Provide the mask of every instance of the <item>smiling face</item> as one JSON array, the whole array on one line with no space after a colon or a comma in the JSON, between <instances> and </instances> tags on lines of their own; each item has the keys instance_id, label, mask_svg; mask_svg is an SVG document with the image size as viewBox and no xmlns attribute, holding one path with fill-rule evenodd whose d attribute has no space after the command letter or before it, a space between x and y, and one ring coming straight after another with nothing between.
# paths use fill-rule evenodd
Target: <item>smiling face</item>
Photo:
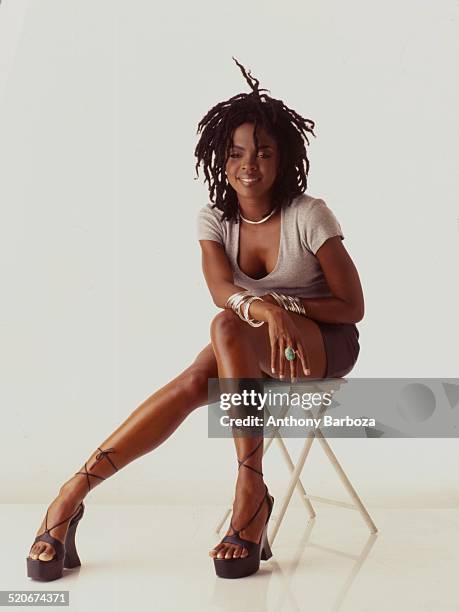
<instances>
[{"instance_id":1,"label":"smiling face","mask_svg":"<svg viewBox=\"0 0 459 612\"><path fill-rule=\"evenodd\" d=\"M245 123L238 126L233 133L233 140L229 152L229 156L225 167L228 181L236 192L240 203L244 201L257 201L264 202L269 196L278 172L280 157L276 141L261 126L257 127L258 152L255 145L253 134L255 125L251 123Z\"/></svg>"}]
</instances>

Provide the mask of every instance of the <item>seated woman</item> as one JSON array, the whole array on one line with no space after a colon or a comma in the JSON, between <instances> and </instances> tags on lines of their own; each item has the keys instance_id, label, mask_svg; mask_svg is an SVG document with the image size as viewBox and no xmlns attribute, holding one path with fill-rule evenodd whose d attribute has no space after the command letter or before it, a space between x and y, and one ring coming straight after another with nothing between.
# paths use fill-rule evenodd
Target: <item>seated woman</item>
<instances>
[{"instance_id":1,"label":"seated woman","mask_svg":"<svg viewBox=\"0 0 459 612\"><path fill-rule=\"evenodd\" d=\"M282 379L339 377L351 372L359 353L358 332L355 324L362 319L364 310L363 295L357 271L342 242L343 234L336 218L323 200L305 194L309 164L306 152L307 133L313 134L314 122L303 118L280 101L261 93L258 82L235 59L252 91L248 94L240 94L213 107L197 126L201 136L196 149L196 171L202 163L212 203L201 208L198 217L198 236L202 251L203 272L214 303L223 310L211 322L211 341L185 370L142 403L97 449L81 469L62 485L58 495L49 507L27 558L28 577L40 580L53 580L62 576L63 569L81 564L75 546L75 532L84 511L83 499L91 489L135 459L151 451L168 438L192 410L208 403L208 378L251 380L268 376ZM239 466L232 519L226 537L210 551L218 576L230 578L244 577L257 571L261 560L271 556L266 534L273 503L263 479L262 466L263 439L260 435L234 437Z\"/></svg>"}]
</instances>

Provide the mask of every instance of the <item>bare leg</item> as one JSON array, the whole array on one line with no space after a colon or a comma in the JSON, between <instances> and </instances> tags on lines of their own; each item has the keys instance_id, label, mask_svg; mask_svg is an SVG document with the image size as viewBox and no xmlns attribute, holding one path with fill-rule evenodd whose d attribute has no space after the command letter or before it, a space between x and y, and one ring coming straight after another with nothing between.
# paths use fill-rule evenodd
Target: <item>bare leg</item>
<instances>
[{"instance_id":1,"label":"bare leg","mask_svg":"<svg viewBox=\"0 0 459 612\"><path fill-rule=\"evenodd\" d=\"M238 321L231 316L233 313L229 312L214 323L211 336L218 367L219 378L261 378L263 374L259 366L258 356L250 336L235 332L241 328ZM235 434L234 439L238 461L242 461L245 457L250 456L243 464L253 469L241 466L238 472L233 510L232 523L237 530L247 523L256 510L265 493L265 487L262 474L263 437L239 437ZM245 529L240 533L241 537L250 541L258 542L267 517L268 507L265 503L255 520ZM248 555L247 549L237 545L228 543L221 543L209 552L210 556L225 559L244 557ZM234 533L230 526L226 535Z\"/></svg>"},{"instance_id":2,"label":"bare leg","mask_svg":"<svg viewBox=\"0 0 459 612\"><path fill-rule=\"evenodd\" d=\"M72 514L87 494L90 486L91 489L135 459L153 450L169 437L192 410L207 403L208 378L216 378L218 374L216 360L210 343L198 355L192 365L142 403L99 447L105 451L113 450L106 455L96 449L85 465L90 476L85 476L85 467L79 468L80 475L74 475L62 485L58 495L49 507L48 520L48 528L56 524ZM54 557L54 547L50 544L39 541L31 547L29 554L30 558L48 561ZM51 531L51 535L63 542L69 525L66 523ZM44 519L36 535L42 534L46 528Z\"/></svg>"},{"instance_id":3,"label":"bare leg","mask_svg":"<svg viewBox=\"0 0 459 612\"><path fill-rule=\"evenodd\" d=\"M219 378L259 378L270 371L270 344L267 326L253 328L243 322L231 310L225 310L217 315L212 322L211 333L212 344L217 361ZM263 444L260 444L262 437L234 437L236 450L239 461L246 457L258 446L258 450L244 463L254 469L247 469L241 466L238 472L235 497L233 508L232 524L237 529L246 524L253 515L265 493L265 486L262 475L257 473L262 471ZM323 341L319 327L312 321L298 315L293 315L296 319L296 323L304 334L306 348L308 352L311 374L311 378L323 378L326 368L326 359ZM265 524L269 510L266 500L260 511L250 525L240 533L241 538L254 542L258 542ZM209 552L211 557L230 559L248 556L248 551L240 546L229 543L221 543ZM226 535L234 533L230 527Z\"/></svg>"}]
</instances>

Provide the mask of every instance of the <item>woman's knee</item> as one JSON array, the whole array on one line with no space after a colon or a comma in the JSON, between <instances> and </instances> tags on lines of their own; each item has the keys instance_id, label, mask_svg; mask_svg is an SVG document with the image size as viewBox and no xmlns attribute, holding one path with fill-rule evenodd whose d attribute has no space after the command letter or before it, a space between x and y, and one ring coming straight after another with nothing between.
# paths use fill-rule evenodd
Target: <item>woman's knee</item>
<instances>
[{"instance_id":1,"label":"woman's knee","mask_svg":"<svg viewBox=\"0 0 459 612\"><path fill-rule=\"evenodd\" d=\"M232 310L225 309L216 315L211 322L210 332L212 343L229 343L235 340L243 330L244 323L241 320Z\"/></svg>"},{"instance_id":2,"label":"woman's knee","mask_svg":"<svg viewBox=\"0 0 459 612\"><path fill-rule=\"evenodd\" d=\"M199 365L192 364L182 375L181 386L181 390L186 396L190 398L190 405L200 405L205 403L208 395L208 384L209 378L213 375L208 370Z\"/></svg>"}]
</instances>

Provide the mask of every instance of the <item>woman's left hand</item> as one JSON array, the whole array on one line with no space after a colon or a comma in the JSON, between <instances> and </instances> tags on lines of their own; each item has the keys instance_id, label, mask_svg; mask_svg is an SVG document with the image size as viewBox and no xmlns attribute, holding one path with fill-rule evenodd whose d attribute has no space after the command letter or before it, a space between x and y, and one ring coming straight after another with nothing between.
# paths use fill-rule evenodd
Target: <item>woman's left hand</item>
<instances>
[{"instance_id":1,"label":"woman's left hand","mask_svg":"<svg viewBox=\"0 0 459 612\"><path fill-rule=\"evenodd\" d=\"M310 375L310 369L308 356L302 341L302 334L295 323L289 312L281 308L277 308L269 311L267 318L267 322L269 327L269 334L271 345L271 371L274 375L278 370L279 378L284 378L286 370L289 367L292 382L298 378L298 357L306 377ZM288 361L285 355L285 349L291 346L296 353L295 359Z\"/></svg>"}]
</instances>

